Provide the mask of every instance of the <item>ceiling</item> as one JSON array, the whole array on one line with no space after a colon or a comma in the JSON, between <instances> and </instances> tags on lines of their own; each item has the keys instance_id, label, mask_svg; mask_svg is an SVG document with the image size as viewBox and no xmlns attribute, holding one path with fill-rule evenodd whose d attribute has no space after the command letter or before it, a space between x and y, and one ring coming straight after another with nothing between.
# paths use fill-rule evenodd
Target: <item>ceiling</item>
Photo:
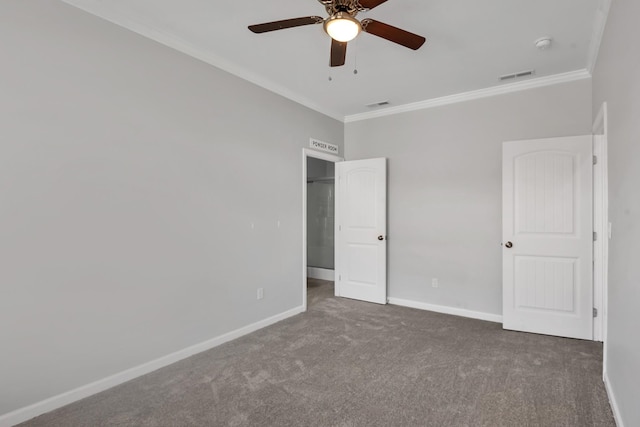
<instances>
[{"instance_id":1,"label":"ceiling","mask_svg":"<svg viewBox=\"0 0 640 427\"><path fill-rule=\"evenodd\" d=\"M248 25L290 18L314 15L327 16L324 7L316 0L246 0L242 1L194 0L62 0L68 3L191 55L332 117L343 120L384 114L412 104L490 88L501 90L501 85L517 88L518 82L500 83L498 76L534 69L536 74L521 80L556 81L547 77L561 74L568 79L585 75L594 62L604 22L602 0L389 0L376 8L358 15L358 20L367 17L425 36L428 42L419 50L414 51L364 32L348 44L346 66L329 68L330 39L319 24L259 34L247 30ZM533 42L544 36L553 37L553 44L548 50L538 50ZM389 106L372 108L366 105L388 100Z\"/></svg>"}]
</instances>

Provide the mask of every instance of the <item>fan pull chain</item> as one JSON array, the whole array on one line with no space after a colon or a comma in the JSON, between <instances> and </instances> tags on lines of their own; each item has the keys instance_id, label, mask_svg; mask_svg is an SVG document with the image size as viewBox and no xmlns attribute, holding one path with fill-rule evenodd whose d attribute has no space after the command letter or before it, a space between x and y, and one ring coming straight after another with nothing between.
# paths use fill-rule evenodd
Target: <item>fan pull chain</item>
<instances>
[{"instance_id":1,"label":"fan pull chain","mask_svg":"<svg viewBox=\"0 0 640 427\"><path fill-rule=\"evenodd\" d=\"M353 74L356 75L358 74L357 63L357 56L358 48L357 50L358 44L358 42L356 38L354 45L354 69Z\"/></svg>"}]
</instances>

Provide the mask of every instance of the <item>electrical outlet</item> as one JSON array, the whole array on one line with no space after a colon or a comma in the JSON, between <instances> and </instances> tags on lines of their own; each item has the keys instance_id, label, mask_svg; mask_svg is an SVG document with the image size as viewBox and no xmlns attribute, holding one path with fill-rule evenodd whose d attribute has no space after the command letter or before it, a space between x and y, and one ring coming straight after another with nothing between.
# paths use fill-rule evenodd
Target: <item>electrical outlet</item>
<instances>
[{"instance_id":1,"label":"electrical outlet","mask_svg":"<svg viewBox=\"0 0 640 427\"><path fill-rule=\"evenodd\" d=\"M257 291L257 300L259 300L263 299L264 295L264 289L262 288L258 288Z\"/></svg>"},{"instance_id":2,"label":"electrical outlet","mask_svg":"<svg viewBox=\"0 0 640 427\"><path fill-rule=\"evenodd\" d=\"M432 278L432 279L431 283L433 288L437 288L439 287L439 283L438 278Z\"/></svg>"}]
</instances>

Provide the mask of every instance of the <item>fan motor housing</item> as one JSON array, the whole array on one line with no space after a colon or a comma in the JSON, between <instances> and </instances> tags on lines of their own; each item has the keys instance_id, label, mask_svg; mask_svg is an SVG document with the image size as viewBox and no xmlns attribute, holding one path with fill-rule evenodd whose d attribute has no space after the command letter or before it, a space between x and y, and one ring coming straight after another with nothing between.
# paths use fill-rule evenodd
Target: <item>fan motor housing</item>
<instances>
[{"instance_id":1,"label":"fan motor housing","mask_svg":"<svg viewBox=\"0 0 640 427\"><path fill-rule=\"evenodd\" d=\"M319 0L319 2L325 6L327 12L330 16L334 15L339 12L345 12L353 17L360 11L367 10L361 6L357 0Z\"/></svg>"}]
</instances>

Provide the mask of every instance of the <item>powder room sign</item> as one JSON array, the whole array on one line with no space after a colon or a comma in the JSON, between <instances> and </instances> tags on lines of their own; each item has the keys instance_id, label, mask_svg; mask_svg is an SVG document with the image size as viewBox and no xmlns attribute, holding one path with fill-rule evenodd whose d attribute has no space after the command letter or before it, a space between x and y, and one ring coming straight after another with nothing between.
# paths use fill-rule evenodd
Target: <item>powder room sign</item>
<instances>
[{"instance_id":1,"label":"powder room sign","mask_svg":"<svg viewBox=\"0 0 640 427\"><path fill-rule=\"evenodd\" d=\"M337 155L339 152L339 147L335 145L328 143L312 138L311 137L309 146L312 148L317 150L326 152Z\"/></svg>"}]
</instances>

